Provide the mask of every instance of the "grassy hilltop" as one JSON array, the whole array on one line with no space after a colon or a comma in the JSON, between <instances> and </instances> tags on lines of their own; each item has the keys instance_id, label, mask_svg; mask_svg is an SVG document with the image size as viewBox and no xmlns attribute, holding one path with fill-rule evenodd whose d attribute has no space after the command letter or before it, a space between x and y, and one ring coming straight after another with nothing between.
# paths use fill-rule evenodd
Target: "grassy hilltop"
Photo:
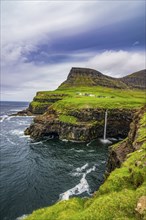
<instances>
[{"instance_id":1,"label":"grassy hilltop","mask_svg":"<svg viewBox=\"0 0 146 220\"><path fill-rule=\"evenodd\" d=\"M53 91L41 91L37 93L30 105L30 108L33 113L44 113L46 109L50 106L57 111L62 113L66 113L70 109L98 108L110 109L119 108L138 108L145 103L146 96L144 88L145 83L146 74L144 70L139 73L139 72L120 79L116 79L111 77L106 76L94 70L89 69L77 68L72 68L70 72L66 81L61 84L57 90ZM140 84L134 84L136 78Z\"/></svg>"}]
</instances>

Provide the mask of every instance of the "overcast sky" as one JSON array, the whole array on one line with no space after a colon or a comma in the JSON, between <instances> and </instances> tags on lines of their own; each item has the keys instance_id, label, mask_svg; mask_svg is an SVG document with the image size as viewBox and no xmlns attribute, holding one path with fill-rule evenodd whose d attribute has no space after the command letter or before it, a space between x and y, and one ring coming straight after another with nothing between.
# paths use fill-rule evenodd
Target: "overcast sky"
<instances>
[{"instance_id":1,"label":"overcast sky","mask_svg":"<svg viewBox=\"0 0 146 220\"><path fill-rule=\"evenodd\" d=\"M145 19L146 15L145 6L145 1L124 0L102 1L39 1L23 1L3 0L1 4L1 95L2 100L10 100L31 101L37 91L46 90L52 90L57 88L61 82L65 80L72 66L73 67L87 67L95 69L107 75L116 77L120 77L145 68Z\"/></svg>"}]
</instances>

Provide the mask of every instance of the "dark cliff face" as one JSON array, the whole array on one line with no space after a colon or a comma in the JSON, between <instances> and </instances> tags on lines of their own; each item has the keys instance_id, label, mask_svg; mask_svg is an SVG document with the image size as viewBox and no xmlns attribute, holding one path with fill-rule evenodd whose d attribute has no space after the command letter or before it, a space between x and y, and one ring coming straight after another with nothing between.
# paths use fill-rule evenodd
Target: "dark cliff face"
<instances>
[{"instance_id":1,"label":"dark cliff face","mask_svg":"<svg viewBox=\"0 0 146 220\"><path fill-rule=\"evenodd\" d=\"M47 113L41 116L39 116L34 119L34 123L27 129L26 128L25 134L29 134L32 138L40 138L45 136L52 137L52 136L56 137L56 136L60 138L61 139L65 139L73 141L89 141L95 138L103 138L104 124L105 110L103 109L84 109L70 113L70 116L74 116L78 119L76 124L66 123L59 120L59 116L55 111L51 111L51 108ZM129 110L123 110L116 109L112 110L108 110L107 132L107 137L126 137L128 133L129 129L130 122L131 122L134 110L133 111Z\"/></svg>"},{"instance_id":2,"label":"dark cliff face","mask_svg":"<svg viewBox=\"0 0 146 220\"><path fill-rule=\"evenodd\" d=\"M132 152L138 149L139 149L143 142L143 139L138 138L139 132L139 128L142 127L140 123L140 121L146 111L146 106L142 108L137 112L135 113L132 121L130 125L130 129L128 135L128 137L121 142L113 146L111 146L111 148L109 151L109 153L108 168L107 170L109 173L116 168L121 166L121 165L126 158L127 155ZM143 129L145 129L144 126Z\"/></svg>"},{"instance_id":3,"label":"dark cliff face","mask_svg":"<svg viewBox=\"0 0 146 220\"><path fill-rule=\"evenodd\" d=\"M67 78L69 80L72 78L77 77L75 76L81 75L85 77L87 76L94 77L98 77L96 76L101 77L102 77L103 74L100 72L93 69L87 68L77 68L73 67L70 71L70 72Z\"/></svg>"}]
</instances>

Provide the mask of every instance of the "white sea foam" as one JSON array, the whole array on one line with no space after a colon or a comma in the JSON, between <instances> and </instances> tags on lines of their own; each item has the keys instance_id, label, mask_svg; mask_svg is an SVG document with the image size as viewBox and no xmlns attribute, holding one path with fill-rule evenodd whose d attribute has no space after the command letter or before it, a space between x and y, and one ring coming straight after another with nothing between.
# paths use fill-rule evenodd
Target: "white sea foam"
<instances>
[{"instance_id":1,"label":"white sea foam","mask_svg":"<svg viewBox=\"0 0 146 220\"><path fill-rule=\"evenodd\" d=\"M85 145L88 146L93 142L91 140L90 142Z\"/></svg>"},{"instance_id":2,"label":"white sea foam","mask_svg":"<svg viewBox=\"0 0 146 220\"><path fill-rule=\"evenodd\" d=\"M76 168L74 173L73 171L71 174L71 176L73 176L77 177L82 175L84 170L88 167L88 163L87 163L81 167Z\"/></svg>"},{"instance_id":3,"label":"white sea foam","mask_svg":"<svg viewBox=\"0 0 146 220\"><path fill-rule=\"evenodd\" d=\"M30 144L35 145L41 144L44 142L42 141L38 141L40 142L34 142Z\"/></svg>"},{"instance_id":4,"label":"white sea foam","mask_svg":"<svg viewBox=\"0 0 146 220\"><path fill-rule=\"evenodd\" d=\"M86 170L84 174L82 174L82 177L79 183L80 184L78 184L74 187L61 194L60 193L59 200L68 200L70 196L74 195L78 195L83 193L86 192L90 195L90 188L88 183L86 179L86 175L96 170L96 166L94 165L93 167ZM80 172L84 170L88 167L88 163L86 164L79 169L78 167L76 170L80 171ZM81 175L81 173L77 173L75 174Z\"/></svg>"},{"instance_id":5,"label":"white sea foam","mask_svg":"<svg viewBox=\"0 0 146 220\"><path fill-rule=\"evenodd\" d=\"M119 137L118 140L121 141L124 139Z\"/></svg>"},{"instance_id":6,"label":"white sea foam","mask_svg":"<svg viewBox=\"0 0 146 220\"><path fill-rule=\"evenodd\" d=\"M82 173L78 172L73 172L72 171L71 176L76 177L78 177L82 175Z\"/></svg>"},{"instance_id":7,"label":"white sea foam","mask_svg":"<svg viewBox=\"0 0 146 220\"><path fill-rule=\"evenodd\" d=\"M74 187L61 194L60 193L59 200L68 200L70 196L74 195L78 195L83 193L84 192L90 193L89 192L89 185L85 177L86 177L86 174L83 174L83 176L80 181L79 184L78 184Z\"/></svg>"},{"instance_id":8,"label":"white sea foam","mask_svg":"<svg viewBox=\"0 0 146 220\"><path fill-rule=\"evenodd\" d=\"M88 163L87 163L81 167L76 168L76 170L77 172L81 172L87 168L88 167Z\"/></svg>"},{"instance_id":9,"label":"white sea foam","mask_svg":"<svg viewBox=\"0 0 146 220\"><path fill-rule=\"evenodd\" d=\"M26 117L33 118L35 116L14 116L2 115L4 116L0 116L0 121L1 123L5 120L9 121L10 120L13 118L17 118L20 117L18 118L22 117Z\"/></svg>"},{"instance_id":10,"label":"white sea foam","mask_svg":"<svg viewBox=\"0 0 146 220\"><path fill-rule=\"evenodd\" d=\"M1 136L5 138L6 138L7 141L14 145L16 144L12 141L11 141L9 137L5 135L0 133Z\"/></svg>"},{"instance_id":11,"label":"white sea foam","mask_svg":"<svg viewBox=\"0 0 146 220\"><path fill-rule=\"evenodd\" d=\"M23 119L20 120L20 119L16 121L18 125L24 125L29 126L30 124L31 123L27 120Z\"/></svg>"},{"instance_id":12,"label":"white sea foam","mask_svg":"<svg viewBox=\"0 0 146 220\"><path fill-rule=\"evenodd\" d=\"M110 141L117 141L117 139L115 138L109 138Z\"/></svg>"},{"instance_id":13,"label":"white sea foam","mask_svg":"<svg viewBox=\"0 0 146 220\"><path fill-rule=\"evenodd\" d=\"M78 149L78 150L74 148L69 149L72 151L74 151L80 153L80 152L84 152L84 150L82 149Z\"/></svg>"},{"instance_id":14,"label":"white sea foam","mask_svg":"<svg viewBox=\"0 0 146 220\"><path fill-rule=\"evenodd\" d=\"M90 173L91 173L91 172L96 170L96 166L93 166L93 167L89 169L86 171L86 175Z\"/></svg>"},{"instance_id":15,"label":"white sea foam","mask_svg":"<svg viewBox=\"0 0 146 220\"><path fill-rule=\"evenodd\" d=\"M1 124L7 117L8 119L8 115L2 115L4 116L0 116L0 120Z\"/></svg>"},{"instance_id":16,"label":"white sea foam","mask_svg":"<svg viewBox=\"0 0 146 220\"><path fill-rule=\"evenodd\" d=\"M15 117L16 116L9 116L5 119L8 121Z\"/></svg>"},{"instance_id":17,"label":"white sea foam","mask_svg":"<svg viewBox=\"0 0 146 220\"><path fill-rule=\"evenodd\" d=\"M24 131L15 129L16 130L12 130L11 133L11 134L16 135L23 135L24 133Z\"/></svg>"},{"instance_id":18,"label":"white sea foam","mask_svg":"<svg viewBox=\"0 0 146 220\"><path fill-rule=\"evenodd\" d=\"M22 220L27 219L25 218L29 216L27 215L23 215L20 217L16 218L16 220Z\"/></svg>"},{"instance_id":19,"label":"white sea foam","mask_svg":"<svg viewBox=\"0 0 146 220\"><path fill-rule=\"evenodd\" d=\"M20 135L19 138L26 138L31 140L30 135L24 135L24 132L23 135Z\"/></svg>"},{"instance_id":20,"label":"white sea foam","mask_svg":"<svg viewBox=\"0 0 146 220\"><path fill-rule=\"evenodd\" d=\"M67 139L61 139L61 141L65 142L69 142L68 141Z\"/></svg>"},{"instance_id":21,"label":"white sea foam","mask_svg":"<svg viewBox=\"0 0 146 220\"><path fill-rule=\"evenodd\" d=\"M104 144L108 144L113 143L108 139L98 139Z\"/></svg>"},{"instance_id":22,"label":"white sea foam","mask_svg":"<svg viewBox=\"0 0 146 220\"><path fill-rule=\"evenodd\" d=\"M77 150L76 149L73 151L77 152L81 153L79 152L84 152L84 150L83 149Z\"/></svg>"},{"instance_id":23,"label":"white sea foam","mask_svg":"<svg viewBox=\"0 0 146 220\"><path fill-rule=\"evenodd\" d=\"M7 141L9 142L13 145L18 145L12 141L7 137Z\"/></svg>"},{"instance_id":24,"label":"white sea foam","mask_svg":"<svg viewBox=\"0 0 146 220\"><path fill-rule=\"evenodd\" d=\"M22 111L22 109L12 109L8 111L12 112L14 112L12 111L17 112Z\"/></svg>"}]
</instances>

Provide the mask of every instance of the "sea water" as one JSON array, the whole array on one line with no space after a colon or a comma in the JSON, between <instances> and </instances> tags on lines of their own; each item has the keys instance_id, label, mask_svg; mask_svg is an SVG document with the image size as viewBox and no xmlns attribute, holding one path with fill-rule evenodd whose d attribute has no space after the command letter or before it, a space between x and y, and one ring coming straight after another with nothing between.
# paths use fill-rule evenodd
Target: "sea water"
<instances>
[{"instance_id":1,"label":"sea water","mask_svg":"<svg viewBox=\"0 0 146 220\"><path fill-rule=\"evenodd\" d=\"M26 214L30 214L33 210L51 205L60 200L66 200L74 196L86 197L87 196L92 196L93 192L98 189L103 181L103 176L105 171L108 154L108 143L103 143L98 140L95 140L89 143L75 143L64 140L64 141L53 139L46 139L35 141L24 135L24 130L32 123L33 117L23 116L24 117L16 116L9 116L11 114L26 108L29 103L19 102L1 102L0 129L1 127L0 141L1 145L0 150L0 192L1 196L0 203L0 214L1 220L13 220Z\"/></svg>"}]
</instances>

